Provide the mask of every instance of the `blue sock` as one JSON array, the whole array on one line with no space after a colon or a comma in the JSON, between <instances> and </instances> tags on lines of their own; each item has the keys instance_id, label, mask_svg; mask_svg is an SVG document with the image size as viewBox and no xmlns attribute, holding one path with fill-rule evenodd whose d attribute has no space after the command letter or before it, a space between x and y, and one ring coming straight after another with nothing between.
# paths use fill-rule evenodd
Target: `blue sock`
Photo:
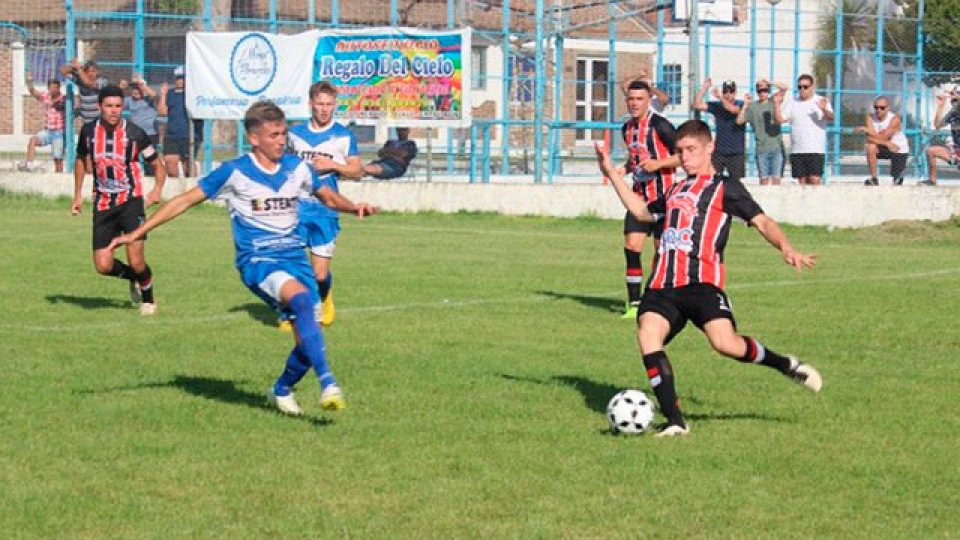
<instances>
[{"instance_id":1,"label":"blue sock","mask_svg":"<svg viewBox=\"0 0 960 540\"><path fill-rule=\"evenodd\" d=\"M285 396L289 395L293 387L300 381L310 368L311 364L307 358L301 353L299 347L295 347L291 351L288 357L285 368L276 382L274 386L274 394L278 396Z\"/></svg>"},{"instance_id":2,"label":"blue sock","mask_svg":"<svg viewBox=\"0 0 960 540\"><path fill-rule=\"evenodd\" d=\"M329 294L332 287L332 272L328 271L326 277L322 280L317 280L318 286L318 290L320 297L321 301L325 300Z\"/></svg>"},{"instance_id":3,"label":"blue sock","mask_svg":"<svg viewBox=\"0 0 960 540\"><path fill-rule=\"evenodd\" d=\"M300 338L300 342L296 347L299 351L312 365L320 381L321 389L337 382L329 369L326 360L326 349L323 337L315 318L313 309L314 303L308 292L303 292L296 295L290 300L289 305L296 317L293 322L295 328Z\"/></svg>"}]
</instances>

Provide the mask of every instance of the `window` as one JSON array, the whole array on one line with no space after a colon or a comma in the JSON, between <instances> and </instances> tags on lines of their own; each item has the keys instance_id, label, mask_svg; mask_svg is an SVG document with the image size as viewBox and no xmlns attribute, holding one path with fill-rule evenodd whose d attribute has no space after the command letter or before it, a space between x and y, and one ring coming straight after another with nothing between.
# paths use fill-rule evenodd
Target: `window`
<instances>
[{"instance_id":1,"label":"window","mask_svg":"<svg viewBox=\"0 0 960 540\"><path fill-rule=\"evenodd\" d=\"M486 90L487 68L487 47L478 46L471 49L471 89L476 90Z\"/></svg>"},{"instance_id":2,"label":"window","mask_svg":"<svg viewBox=\"0 0 960 540\"><path fill-rule=\"evenodd\" d=\"M533 101L536 67L533 59L529 57L518 57L511 55L508 59L509 63L509 67L512 79L511 102L529 103Z\"/></svg>"},{"instance_id":3,"label":"window","mask_svg":"<svg viewBox=\"0 0 960 540\"><path fill-rule=\"evenodd\" d=\"M608 88L609 61L605 59L581 58L576 60L576 90L575 117L576 121L593 122L606 122L609 109ZM587 142L603 139L603 129L575 129L575 137L577 141Z\"/></svg>"},{"instance_id":4,"label":"window","mask_svg":"<svg viewBox=\"0 0 960 540\"><path fill-rule=\"evenodd\" d=\"M682 69L680 64L664 64L662 67L662 79L659 83L660 88L668 94L669 98L669 105L675 105L680 104L682 92Z\"/></svg>"}]
</instances>

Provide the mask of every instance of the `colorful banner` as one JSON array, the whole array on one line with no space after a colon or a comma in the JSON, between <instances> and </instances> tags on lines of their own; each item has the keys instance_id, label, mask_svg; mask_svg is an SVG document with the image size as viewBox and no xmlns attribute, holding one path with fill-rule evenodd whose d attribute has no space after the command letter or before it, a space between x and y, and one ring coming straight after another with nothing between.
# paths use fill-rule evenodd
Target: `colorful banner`
<instances>
[{"instance_id":1,"label":"colorful banner","mask_svg":"<svg viewBox=\"0 0 960 540\"><path fill-rule=\"evenodd\" d=\"M214 119L242 119L247 108L256 101L270 99L281 107L290 118L306 118L310 116L308 93L312 81L310 70L319 34L316 30L294 35L279 35L255 32L188 32L186 39L186 97L188 111L193 118Z\"/></svg>"},{"instance_id":2,"label":"colorful banner","mask_svg":"<svg viewBox=\"0 0 960 540\"><path fill-rule=\"evenodd\" d=\"M329 81L339 89L338 104L335 116L340 120L372 125L385 121L405 126L440 127L468 127L471 121L470 86L471 30L467 29L451 31L427 31L386 27L357 30L335 30L321 32L314 60L313 79Z\"/></svg>"}]
</instances>

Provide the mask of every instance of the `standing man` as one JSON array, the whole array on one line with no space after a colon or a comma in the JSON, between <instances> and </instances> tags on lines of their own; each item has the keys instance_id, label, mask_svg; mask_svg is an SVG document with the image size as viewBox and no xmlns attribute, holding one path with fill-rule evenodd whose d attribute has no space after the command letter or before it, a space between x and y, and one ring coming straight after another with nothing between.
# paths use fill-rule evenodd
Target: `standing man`
<instances>
[{"instance_id":1,"label":"standing man","mask_svg":"<svg viewBox=\"0 0 960 540\"><path fill-rule=\"evenodd\" d=\"M61 92L60 81L51 78L47 83L47 92L40 92L33 86L33 75L27 74L26 79L28 86L29 93L40 103L44 120L43 129L38 133L30 138L27 149L26 161L17 168L23 171L31 171L35 169L34 158L36 148L50 145L55 166L55 172L63 173L65 114L65 96Z\"/></svg>"},{"instance_id":2,"label":"standing man","mask_svg":"<svg viewBox=\"0 0 960 540\"><path fill-rule=\"evenodd\" d=\"M128 280L131 301L139 304L140 315L149 316L156 312L152 275L144 255L145 236L127 245L127 265L114 258L114 238L137 228L145 220L145 208L159 202L165 180L165 172L150 139L142 129L122 119L124 93L118 86L107 86L99 92L100 119L84 125L80 132L77 148L74 174L75 186L71 213L78 216L83 206L82 187L87 163L91 163L94 180L93 213L93 257L95 268L100 274ZM141 154L147 162L156 162L155 188L144 198L143 193L143 177L139 161Z\"/></svg>"},{"instance_id":3,"label":"standing man","mask_svg":"<svg viewBox=\"0 0 960 540\"><path fill-rule=\"evenodd\" d=\"M309 92L311 120L291 127L289 140L290 148L313 167L322 182L337 194L339 177L359 180L364 174L354 135L344 126L333 120L333 113L336 108L337 89L330 82L320 81L311 85ZM310 253L311 264L314 271L321 300L316 318L324 325L332 324L335 317L335 309L331 292L332 282L330 263L334 253L335 241L340 229L338 213L313 198L305 198L300 205L301 224L304 229L303 235ZM290 326L281 321L281 329L286 329Z\"/></svg>"},{"instance_id":4,"label":"standing man","mask_svg":"<svg viewBox=\"0 0 960 540\"><path fill-rule=\"evenodd\" d=\"M157 108L159 115L166 117L166 127L163 145L163 159L166 169L171 177L179 177L178 171L182 165L184 177L192 177L192 162L189 137L190 123L185 104L185 72L183 66L178 66L174 71L174 87L170 89L165 82L161 88L161 93Z\"/></svg>"},{"instance_id":5,"label":"standing man","mask_svg":"<svg viewBox=\"0 0 960 540\"><path fill-rule=\"evenodd\" d=\"M780 185L785 159L785 152L782 137L782 126L774 118L777 99L781 101L787 90L786 85L771 82L765 79L761 79L756 83L757 101L753 103L751 93L745 93L743 101L744 105L741 109L736 119L738 125L750 124L754 133L757 167L760 185ZM771 97L772 85L777 87L776 97Z\"/></svg>"},{"instance_id":6,"label":"standing man","mask_svg":"<svg viewBox=\"0 0 960 540\"><path fill-rule=\"evenodd\" d=\"M631 118L624 123L621 130L624 143L629 152L628 160L623 169L624 174L630 173L633 181L633 191L646 201L651 202L661 197L674 181L675 169L680 162L674 154L674 127L666 118L651 109L651 90L647 82L635 80L628 86L626 98L628 110ZM626 274L625 279L628 292L628 299L623 319L636 320L641 301L643 276L641 256L646 237L653 233L655 244L659 239L662 228L652 223L639 221L628 211L624 219L624 251L626 262Z\"/></svg>"},{"instance_id":7,"label":"standing man","mask_svg":"<svg viewBox=\"0 0 960 540\"><path fill-rule=\"evenodd\" d=\"M952 166L960 166L960 96L955 89L948 93L943 93L937 96L937 108L934 120L934 128L938 130L949 123L951 130L951 143L930 145L926 151L927 162L929 169L929 179L922 181L922 185L933 186L937 184L937 159L943 160Z\"/></svg>"},{"instance_id":8,"label":"standing man","mask_svg":"<svg viewBox=\"0 0 960 540\"><path fill-rule=\"evenodd\" d=\"M695 97L694 106L697 110L709 112L714 116L716 132L716 151L713 155L713 166L719 174L724 174L735 180L741 180L745 174L745 126L737 121L744 103L736 98L736 83L731 80L723 81L722 86L722 92L713 91L713 95L717 100L708 103L704 101L705 92L713 85L711 79L707 78Z\"/></svg>"},{"instance_id":9,"label":"standing man","mask_svg":"<svg viewBox=\"0 0 960 540\"><path fill-rule=\"evenodd\" d=\"M596 149L602 172L609 177L625 207L641 221L654 221L654 215L664 215L664 231L640 312L638 337L644 364L653 390L667 422L658 429L657 437L689 434L689 429L681 411L674 383L674 371L663 348L691 321L703 331L715 351L744 363L760 364L776 370L815 393L820 391L822 382L819 371L789 355L781 355L765 347L754 338L739 334L729 299L723 289L725 276L723 253L733 217L746 221L780 252L785 263L800 270L815 265L816 256L796 251L776 221L766 216L739 180L718 174L710 163L714 146L708 125L698 120L689 120L676 130L676 148L687 176L685 180L677 180L663 197L648 204L632 192L610 160L607 150L598 144Z\"/></svg>"},{"instance_id":10,"label":"standing man","mask_svg":"<svg viewBox=\"0 0 960 540\"><path fill-rule=\"evenodd\" d=\"M156 123L158 114L153 102L157 93L136 73L128 86L129 95L124 98L124 111L128 113L130 122L137 126L147 134L155 148L159 147L160 141ZM154 175L152 164L145 162L145 171L147 175Z\"/></svg>"},{"instance_id":11,"label":"standing man","mask_svg":"<svg viewBox=\"0 0 960 540\"><path fill-rule=\"evenodd\" d=\"M829 102L825 97L816 95L813 76L804 74L799 77L797 82L798 96L796 100L786 99L782 106L775 107L775 118L778 123L790 123L791 152L790 161L793 176L800 185L820 185L824 170L826 147L826 125L834 119L834 112Z\"/></svg>"},{"instance_id":12,"label":"standing man","mask_svg":"<svg viewBox=\"0 0 960 540\"><path fill-rule=\"evenodd\" d=\"M361 203L355 204L323 184L302 160L286 152L287 130L284 112L271 101L259 101L246 110L244 125L247 139L252 147L251 153L228 161L200 180L198 185L167 202L136 230L114 239L110 247L140 242L149 231L175 218L205 200L220 196L226 200L230 212L236 255L236 267L244 284L255 294L275 309L279 310L293 321L295 342L282 372L268 393L269 400L284 414L298 415L302 412L291 390L313 366L321 386L320 406L328 410L339 410L345 406L341 390L327 364L325 340L313 314L317 296L313 274L302 247L298 224L298 206L304 192L312 193L330 207L362 217L376 212L377 208Z\"/></svg>"},{"instance_id":13,"label":"standing man","mask_svg":"<svg viewBox=\"0 0 960 540\"><path fill-rule=\"evenodd\" d=\"M60 68L62 74L77 86L78 94L75 99L75 114L81 118L83 125L95 122L100 118L100 112L98 108L99 90L106 85L106 80L99 75L99 69L96 63L92 60L84 62L81 66L79 59L75 58L69 65L65 65Z\"/></svg>"},{"instance_id":14,"label":"standing man","mask_svg":"<svg viewBox=\"0 0 960 540\"><path fill-rule=\"evenodd\" d=\"M873 103L874 112L866 115L864 126L858 127L855 131L865 134L866 138L865 150L870 176L864 183L869 186L879 186L878 175L878 159L887 159L891 160L891 175L893 184L898 186L903 184L903 175L909 156L909 143L902 129L900 117L890 111L889 99L881 95Z\"/></svg>"}]
</instances>

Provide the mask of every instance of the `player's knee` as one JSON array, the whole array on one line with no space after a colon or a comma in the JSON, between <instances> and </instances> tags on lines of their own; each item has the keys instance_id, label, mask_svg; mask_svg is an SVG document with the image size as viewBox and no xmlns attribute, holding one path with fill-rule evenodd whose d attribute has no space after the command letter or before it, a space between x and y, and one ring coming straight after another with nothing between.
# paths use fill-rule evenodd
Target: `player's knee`
<instances>
[{"instance_id":1,"label":"player's knee","mask_svg":"<svg viewBox=\"0 0 960 540\"><path fill-rule=\"evenodd\" d=\"M94 265L95 269L99 274L106 275L111 275L113 267L113 261L112 257L109 261L105 260L102 260L98 258L94 258Z\"/></svg>"},{"instance_id":2,"label":"player's knee","mask_svg":"<svg viewBox=\"0 0 960 540\"><path fill-rule=\"evenodd\" d=\"M736 334L724 335L710 338L710 343L713 349L718 353L722 355L735 358L743 355L744 344L742 338Z\"/></svg>"}]
</instances>

